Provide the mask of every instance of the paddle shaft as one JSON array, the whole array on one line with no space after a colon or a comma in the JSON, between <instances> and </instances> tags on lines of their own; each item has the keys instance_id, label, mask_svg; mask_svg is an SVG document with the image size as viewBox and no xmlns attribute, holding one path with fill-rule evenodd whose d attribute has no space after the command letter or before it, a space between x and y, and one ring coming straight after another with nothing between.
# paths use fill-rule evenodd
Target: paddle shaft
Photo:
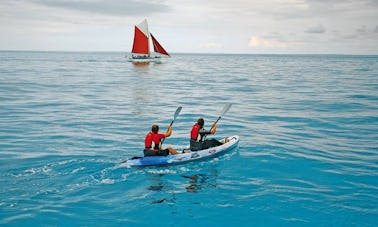
<instances>
[{"instance_id":1,"label":"paddle shaft","mask_svg":"<svg viewBox=\"0 0 378 227\"><path fill-rule=\"evenodd\" d=\"M214 124L218 124L216 123L221 119L222 115L223 115L227 112L229 112L227 111L231 108L232 104L228 103L230 104L226 104L222 111L220 115L214 123ZM213 128L213 125L210 130L210 132Z\"/></svg>"},{"instance_id":2,"label":"paddle shaft","mask_svg":"<svg viewBox=\"0 0 378 227\"><path fill-rule=\"evenodd\" d=\"M222 115L223 115L231 108L232 104L230 103L228 104L226 104L223 109L220 115L217 119L212 126L210 130L210 132L212 131L215 124L217 124L217 122L221 119ZM205 139L207 135L204 135L204 139Z\"/></svg>"}]
</instances>

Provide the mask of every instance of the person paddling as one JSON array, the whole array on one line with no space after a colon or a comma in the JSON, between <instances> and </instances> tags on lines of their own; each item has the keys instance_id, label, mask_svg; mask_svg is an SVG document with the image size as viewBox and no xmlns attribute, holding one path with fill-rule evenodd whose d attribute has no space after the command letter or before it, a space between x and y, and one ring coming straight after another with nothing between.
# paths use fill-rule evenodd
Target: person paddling
<instances>
[{"instance_id":1,"label":"person paddling","mask_svg":"<svg viewBox=\"0 0 378 227\"><path fill-rule=\"evenodd\" d=\"M195 124L193 126L191 130L190 137L190 150L192 151L196 151L205 149L218 146L222 144L224 144L223 143L215 139L205 139L206 135L210 135L208 134L214 135L216 132L217 126L216 122L214 122L211 129L210 130L206 130L204 129L204 125L205 123L203 118L199 118Z\"/></svg>"},{"instance_id":2,"label":"person paddling","mask_svg":"<svg viewBox=\"0 0 378 227\"><path fill-rule=\"evenodd\" d=\"M151 131L146 135L145 139L145 143L144 156L166 156L170 154L173 155L178 154L178 153L174 148L170 147L166 148L167 149L162 149L162 140L167 137L171 136L172 132L172 124L168 126L168 130L165 134L161 133L159 133L159 126L155 124L151 126Z\"/></svg>"}]
</instances>

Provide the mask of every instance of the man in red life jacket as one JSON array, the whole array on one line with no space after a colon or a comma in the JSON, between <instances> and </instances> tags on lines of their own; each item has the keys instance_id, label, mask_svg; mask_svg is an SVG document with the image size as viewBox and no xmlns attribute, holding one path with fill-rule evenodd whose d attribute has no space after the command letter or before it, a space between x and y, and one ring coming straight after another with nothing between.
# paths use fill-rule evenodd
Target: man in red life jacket
<instances>
[{"instance_id":1,"label":"man in red life jacket","mask_svg":"<svg viewBox=\"0 0 378 227\"><path fill-rule=\"evenodd\" d=\"M168 130L165 134L159 133L159 126L157 125L153 125L150 132L146 135L145 139L145 143L144 156L166 156L170 154L174 155L179 153L174 149L175 148L169 147L166 149L162 149L161 146L162 139L171 136L172 132L172 125L168 126Z\"/></svg>"},{"instance_id":2,"label":"man in red life jacket","mask_svg":"<svg viewBox=\"0 0 378 227\"><path fill-rule=\"evenodd\" d=\"M191 132L190 147L191 151L196 151L218 146L222 144L221 142L215 139L205 139L206 135L211 134L215 134L217 126L216 123L213 123L211 130L206 130L203 128L204 124L204 119L202 118L197 119L197 123L193 125Z\"/></svg>"}]
</instances>

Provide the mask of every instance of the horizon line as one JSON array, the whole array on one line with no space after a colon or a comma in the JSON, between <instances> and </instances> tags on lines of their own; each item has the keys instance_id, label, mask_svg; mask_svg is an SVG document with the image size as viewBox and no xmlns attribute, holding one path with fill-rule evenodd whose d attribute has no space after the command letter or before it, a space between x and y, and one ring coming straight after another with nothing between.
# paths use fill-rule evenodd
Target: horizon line
<instances>
[{"instance_id":1,"label":"horizon line","mask_svg":"<svg viewBox=\"0 0 378 227\"><path fill-rule=\"evenodd\" d=\"M264 53L255 53L235 52L170 52L170 54L196 54L217 55L339 55L360 56L378 56L378 53L371 54L365 53L310 53L312 52L306 53L300 53L302 52L294 53L276 53L272 52ZM114 50L92 50L94 51L86 50L12 50L0 49L0 52L52 52L73 53L116 53L131 54L131 52L120 51Z\"/></svg>"}]
</instances>

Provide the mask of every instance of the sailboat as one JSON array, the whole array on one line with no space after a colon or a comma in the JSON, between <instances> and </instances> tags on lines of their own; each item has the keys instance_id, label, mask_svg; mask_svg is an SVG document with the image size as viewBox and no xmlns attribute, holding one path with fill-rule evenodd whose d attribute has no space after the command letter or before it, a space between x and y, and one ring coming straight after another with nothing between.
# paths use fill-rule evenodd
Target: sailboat
<instances>
[{"instance_id":1,"label":"sailboat","mask_svg":"<svg viewBox=\"0 0 378 227\"><path fill-rule=\"evenodd\" d=\"M149 32L148 27L147 21L145 18L141 23L135 26L134 36L134 40L131 55L129 61L137 63L152 62L160 62L160 58L163 56L170 57L168 53L151 33ZM151 54L150 49L150 37L152 43L155 54Z\"/></svg>"}]
</instances>

